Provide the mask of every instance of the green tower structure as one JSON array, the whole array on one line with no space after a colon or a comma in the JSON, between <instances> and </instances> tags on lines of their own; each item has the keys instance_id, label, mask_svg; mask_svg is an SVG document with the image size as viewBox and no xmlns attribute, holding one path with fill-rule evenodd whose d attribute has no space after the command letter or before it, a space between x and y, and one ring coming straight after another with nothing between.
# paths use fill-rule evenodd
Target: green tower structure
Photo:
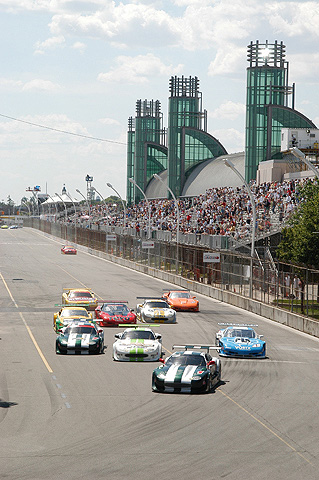
<instances>
[{"instance_id":1,"label":"green tower structure","mask_svg":"<svg viewBox=\"0 0 319 480\"><path fill-rule=\"evenodd\" d=\"M199 91L199 81L197 77L175 77L170 77L169 88L170 95L169 100L168 125L168 185L177 197L181 195L183 187L188 176L196 165L210 158L214 158L227 153L227 152L217 139L207 133L207 111L202 109L202 95Z\"/></svg>"},{"instance_id":2,"label":"green tower structure","mask_svg":"<svg viewBox=\"0 0 319 480\"><path fill-rule=\"evenodd\" d=\"M255 43L251 42L248 48L247 88L246 103L245 178L248 182L256 177L258 166L262 161L283 157L280 152L281 140L281 128L316 128L312 121L299 112L295 110L295 85L288 86L288 63L285 59L285 46L283 42L270 44L267 40L264 44L258 41Z\"/></svg>"},{"instance_id":3,"label":"green tower structure","mask_svg":"<svg viewBox=\"0 0 319 480\"><path fill-rule=\"evenodd\" d=\"M163 119L162 121L161 105L159 101L138 100L136 103L136 115L134 119L130 117L128 123L127 163L127 204L137 203L144 197L139 189L129 181L131 177L144 192L148 184L154 173L159 173L167 168L167 147L165 146L166 138L166 130L162 127Z\"/></svg>"}]
</instances>

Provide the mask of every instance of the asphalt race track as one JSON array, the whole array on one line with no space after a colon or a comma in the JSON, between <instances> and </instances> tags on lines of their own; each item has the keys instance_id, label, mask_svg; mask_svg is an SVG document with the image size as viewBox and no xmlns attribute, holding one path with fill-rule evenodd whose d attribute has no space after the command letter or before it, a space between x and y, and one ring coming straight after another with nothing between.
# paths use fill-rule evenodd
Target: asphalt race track
<instances>
[{"instance_id":1,"label":"asphalt race track","mask_svg":"<svg viewBox=\"0 0 319 480\"><path fill-rule=\"evenodd\" d=\"M149 480L156 476L162 480L218 479L235 480L317 480L319 476L319 340L244 311L200 295L200 313L177 313L178 324L159 326L167 354L172 351L173 343L213 343L219 322L258 323L257 330L267 342L267 360L222 359L222 383L213 393L200 395L152 393L151 388L151 374L157 363L120 363L112 361L112 346L117 328L105 329L105 354L97 356L59 356L55 354L55 333L52 326L54 305L60 304L63 287L91 287L100 299L128 300L130 308L136 308L136 296L160 296L168 284L81 252L74 256L61 255L59 243L34 230L24 229L0 231L0 478L7 480L99 480Z\"/></svg>"}]
</instances>

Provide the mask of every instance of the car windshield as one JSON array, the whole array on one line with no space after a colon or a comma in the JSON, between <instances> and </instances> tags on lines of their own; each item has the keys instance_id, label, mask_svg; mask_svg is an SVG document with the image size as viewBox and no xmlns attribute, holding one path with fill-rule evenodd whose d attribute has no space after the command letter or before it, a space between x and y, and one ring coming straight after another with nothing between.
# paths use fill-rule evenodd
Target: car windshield
<instances>
[{"instance_id":1,"label":"car windshield","mask_svg":"<svg viewBox=\"0 0 319 480\"><path fill-rule=\"evenodd\" d=\"M166 365L178 365L185 366L190 365L205 366L206 364L204 357L201 355L183 354L179 354L175 355L175 354L170 357L166 360Z\"/></svg>"},{"instance_id":2,"label":"car windshield","mask_svg":"<svg viewBox=\"0 0 319 480\"><path fill-rule=\"evenodd\" d=\"M190 294L188 293L190 292L171 292L170 294L170 298L174 299L179 298L191 298Z\"/></svg>"},{"instance_id":3,"label":"car windshield","mask_svg":"<svg viewBox=\"0 0 319 480\"><path fill-rule=\"evenodd\" d=\"M101 309L102 311L112 315L126 315L130 313L130 311L126 304L103 304L102 308Z\"/></svg>"},{"instance_id":4,"label":"car windshield","mask_svg":"<svg viewBox=\"0 0 319 480\"><path fill-rule=\"evenodd\" d=\"M229 328L228 328L227 328L224 334L224 337L235 337L252 338L256 338L256 332L252 329Z\"/></svg>"},{"instance_id":5,"label":"car windshield","mask_svg":"<svg viewBox=\"0 0 319 480\"><path fill-rule=\"evenodd\" d=\"M162 301L151 301L146 303L146 306L152 308L169 308L168 304L166 302Z\"/></svg>"},{"instance_id":6,"label":"car windshield","mask_svg":"<svg viewBox=\"0 0 319 480\"><path fill-rule=\"evenodd\" d=\"M79 291L75 292L71 292L69 293L69 297L70 299L83 298L92 298L92 294L90 292L86 291Z\"/></svg>"},{"instance_id":7,"label":"car windshield","mask_svg":"<svg viewBox=\"0 0 319 480\"><path fill-rule=\"evenodd\" d=\"M61 314L61 316L66 317L71 317L78 316L85 317L89 317L89 315L86 309L81 310L71 309L64 309Z\"/></svg>"},{"instance_id":8,"label":"car windshield","mask_svg":"<svg viewBox=\"0 0 319 480\"><path fill-rule=\"evenodd\" d=\"M89 334L93 335L97 333L94 327L88 326L71 326L65 329L65 335L76 334Z\"/></svg>"},{"instance_id":9,"label":"car windshield","mask_svg":"<svg viewBox=\"0 0 319 480\"><path fill-rule=\"evenodd\" d=\"M151 340L155 340L155 337L152 331L150 331L144 330L146 331L140 330L133 330L125 332L124 332L121 338L121 340L134 339L140 339Z\"/></svg>"}]
</instances>

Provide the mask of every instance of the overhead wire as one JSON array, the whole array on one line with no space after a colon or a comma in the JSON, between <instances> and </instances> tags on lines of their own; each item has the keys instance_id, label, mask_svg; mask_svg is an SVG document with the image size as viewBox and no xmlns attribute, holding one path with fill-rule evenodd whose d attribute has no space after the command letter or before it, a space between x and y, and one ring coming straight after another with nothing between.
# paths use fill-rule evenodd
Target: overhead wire
<instances>
[{"instance_id":1,"label":"overhead wire","mask_svg":"<svg viewBox=\"0 0 319 480\"><path fill-rule=\"evenodd\" d=\"M126 145L126 142L123 142L112 140L100 138L77 133L71 132L64 130L35 123L20 119L2 114L0 112L0 117L6 118L12 120L26 124L33 126L58 132L70 135L99 141L104 142L123 145Z\"/></svg>"}]
</instances>

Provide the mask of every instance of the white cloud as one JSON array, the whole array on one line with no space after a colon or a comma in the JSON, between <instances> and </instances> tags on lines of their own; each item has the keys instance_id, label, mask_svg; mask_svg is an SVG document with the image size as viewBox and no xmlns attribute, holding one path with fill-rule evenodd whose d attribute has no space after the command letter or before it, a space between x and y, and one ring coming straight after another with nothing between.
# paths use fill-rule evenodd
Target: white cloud
<instances>
[{"instance_id":1,"label":"white cloud","mask_svg":"<svg viewBox=\"0 0 319 480\"><path fill-rule=\"evenodd\" d=\"M319 13L318 2L310 1L303 1L295 2L287 1L285 2L267 2L264 9L265 16L268 21L270 26L276 31L280 32L284 36L292 37L308 35L319 38L318 23L319 25Z\"/></svg>"},{"instance_id":2,"label":"white cloud","mask_svg":"<svg viewBox=\"0 0 319 480\"><path fill-rule=\"evenodd\" d=\"M36 90L37 91L46 91L50 92L56 91L61 89L60 85L54 83L48 80L38 79L34 79L30 81L25 83L22 89L24 91Z\"/></svg>"},{"instance_id":3,"label":"white cloud","mask_svg":"<svg viewBox=\"0 0 319 480\"><path fill-rule=\"evenodd\" d=\"M63 35L52 37L51 37L46 40L42 42L38 42L36 43L36 47L35 54L43 54L46 50L53 49L63 46L65 43L65 39Z\"/></svg>"},{"instance_id":4,"label":"white cloud","mask_svg":"<svg viewBox=\"0 0 319 480\"><path fill-rule=\"evenodd\" d=\"M119 56L116 61L117 66L112 68L108 73L100 73L98 76L98 80L102 82L121 82L133 84L140 84L147 83L150 77L159 76L167 76L180 73L184 66L180 64L176 66L170 65L165 65L160 59L160 58L150 53L146 55L139 55L135 57Z\"/></svg>"},{"instance_id":5,"label":"white cloud","mask_svg":"<svg viewBox=\"0 0 319 480\"><path fill-rule=\"evenodd\" d=\"M239 131L233 128L227 129L221 129L215 130L211 133L215 138L219 140L229 153L234 153L244 151L245 139L245 135L243 131Z\"/></svg>"},{"instance_id":6,"label":"white cloud","mask_svg":"<svg viewBox=\"0 0 319 480\"><path fill-rule=\"evenodd\" d=\"M82 42L75 42L72 46L72 47L74 50L78 50L81 54L82 53L85 51L86 47L86 45Z\"/></svg>"},{"instance_id":7,"label":"white cloud","mask_svg":"<svg viewBox=\"0 0 319 480\"><path fill-rule=\"evenodd\" d=\"M244 104L240 103L236 103L231 101L228 101L223 104L222 104L212 112L208 112L208 116L212 118L217 118L221 119L234 120L242 115L244 119L246 110L246 106Z\"/></svg>"},{"instance_id":8,"label":"white cloud","mask_svg":"<svg viewBox=\"0 0 319 480\"><path fill-rule=\"evenodd\" d=\"M99 119L99 122L106 125L121 125L119 121L118 121L114 119L110 118L105 117L107 118L103 118Z\"/></svg>"}]
</instances>

